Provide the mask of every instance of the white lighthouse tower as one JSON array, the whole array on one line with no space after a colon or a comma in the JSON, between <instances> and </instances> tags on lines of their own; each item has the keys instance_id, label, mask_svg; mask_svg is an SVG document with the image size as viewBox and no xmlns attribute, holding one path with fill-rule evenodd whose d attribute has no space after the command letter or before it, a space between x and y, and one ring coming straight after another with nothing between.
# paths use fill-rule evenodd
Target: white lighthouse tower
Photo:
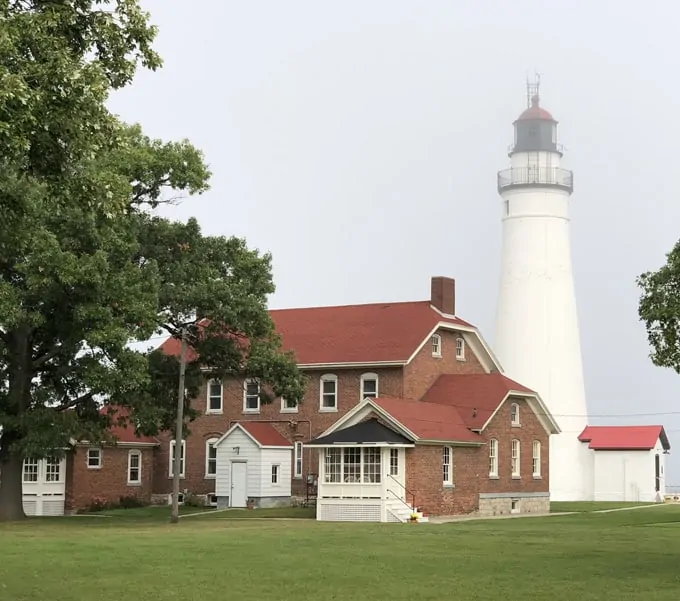
<instances>
[{"instance_id":1,"label":"white lighthouse tower","mask_svg":"<svg viewBox=\"0 0 680 601\"><path fill-rule=\"evenodd\" d=\"M502 252L500 286L497 311L495 350L508 376L536 390L544 400L561 429L561 433L550 437L550 491L552 501L591 500L593 493L593 460L590 449L577 439L588 422L578 322L571 261L569 204L573 188L573 173L561 167L562 151L557 141L557 122L539 103L539 86L537 82L527 85L527 108L514 123L514 141L510 149L510 168L498 172L498 189L502 199Z\"/></svg>"}]
</instances>

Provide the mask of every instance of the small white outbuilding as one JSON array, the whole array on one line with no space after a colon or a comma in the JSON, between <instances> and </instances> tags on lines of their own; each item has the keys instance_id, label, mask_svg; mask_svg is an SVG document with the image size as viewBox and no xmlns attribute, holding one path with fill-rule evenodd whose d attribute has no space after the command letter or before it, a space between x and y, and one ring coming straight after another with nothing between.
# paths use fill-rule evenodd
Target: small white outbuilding
<instances>
[{"instance_id":1,"label":"small white outbuilding","mask_svg":"<svg viewBox=\"0 0 680 601\"><path fill-rule=\"evenodd\" d=\"M665 473L665 456L670 452L670 445L663 426L587 426L578 439L583 443L587 443L593 454L594 501L659 502L663 502L666 494Z\"/></svg>"},{"instance_id":2,"label":"small white outbuilding","mask_svg":"<svg viewBox=\"0 0 680 601\"><path fill-rule=\"evenodd\" d=\"M292 466L293 444L269 423L253 421L244 421L235 424L216 441L216 477L215 492L218 508L245 508L250 500L254 507L264 508L289 505L291 501Z\"/></svg>"}]
</instances>

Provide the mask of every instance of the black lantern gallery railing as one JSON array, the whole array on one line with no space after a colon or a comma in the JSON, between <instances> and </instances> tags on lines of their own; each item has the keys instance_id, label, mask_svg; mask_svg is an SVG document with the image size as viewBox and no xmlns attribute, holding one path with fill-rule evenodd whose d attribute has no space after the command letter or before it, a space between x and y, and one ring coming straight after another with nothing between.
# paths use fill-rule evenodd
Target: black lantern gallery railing
<instances>
[{"instance_id":1,"label":"black lantern gallery railing","mask_svg":"<svg viewBox=\"0 0 680 601\"><path fill-rule=\"evenodd\" d=\"M517 167L498 171L498 188L499 192L518 187L556 187L565 190L570 194L573 192L573 172L569 170L556 167Z\"/></svg>"}]
</instances>

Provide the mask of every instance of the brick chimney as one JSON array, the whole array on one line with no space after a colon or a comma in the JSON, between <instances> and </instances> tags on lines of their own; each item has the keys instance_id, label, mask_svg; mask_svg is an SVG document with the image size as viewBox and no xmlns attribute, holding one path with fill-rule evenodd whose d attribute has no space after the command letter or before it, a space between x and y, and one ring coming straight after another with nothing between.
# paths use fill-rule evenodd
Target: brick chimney
<instances>
[{"instance_id":1,"label":"brick chimney","mask_svg":"<svg viewBox=\"0 0 680 601\"><path fill-rule=\"evenodd\" d=\"M455 315L455 279L441 276L436 276L431 278L431 304L440 311L446 314Z\"/></svg>"}]
</instances>

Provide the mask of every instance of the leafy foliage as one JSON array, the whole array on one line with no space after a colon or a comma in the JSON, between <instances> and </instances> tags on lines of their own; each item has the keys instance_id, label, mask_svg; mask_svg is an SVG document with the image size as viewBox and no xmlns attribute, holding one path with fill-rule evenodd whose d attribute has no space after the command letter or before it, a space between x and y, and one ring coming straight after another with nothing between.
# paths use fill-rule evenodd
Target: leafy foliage
<instances>
[{"instance_id":1,"label":"leafy foliage","mask_svg":"<svg viewBox=\"0 0 680 601\"><path fill-rule=\"evenodd\" d=\"M180 224L155 216L149 211L182 195L200 194L208 189L209 171L200 152L188 142L166 143L146 137L138 125L124 125L105 109L109 91L129 83L138 63L155 69L161 62L150 46L156 32L135 0L0 0L0 209L4 218L0 222L0 423L3 427L0 451L0 520L21 518L21 457L61 455L72 439L102 440L112 417L100 413L101 403L122 406L145 433L168 429L175 415L178 360L159 353L139 353L128 346L164 329L177 338L185 330L195 350L187 369L187 398L195 396L201 383L201 365L235 377L258 376L291 399L301 399L303 383L291 356L282 353L266 308L266 296L273 291L270 257L249 249L241 238L203 237L195 220ZM212 321L208 328L197 325L196 310Z\"/></svg>"},{"instance_id":2,"label":"leafy foliage","mask_svg":"<svg viewBox=\"0 0 680 601\"><path fill-rule=\"evenodd\" d=\"M645 324L651 349L651 358L655 365L663 367L670 367L680 374L680 241L668 255L666 264L657 271L644 273L638 279L638 284L643 291L639 305L639 316Z\"/></svg>"}]
</instances>

